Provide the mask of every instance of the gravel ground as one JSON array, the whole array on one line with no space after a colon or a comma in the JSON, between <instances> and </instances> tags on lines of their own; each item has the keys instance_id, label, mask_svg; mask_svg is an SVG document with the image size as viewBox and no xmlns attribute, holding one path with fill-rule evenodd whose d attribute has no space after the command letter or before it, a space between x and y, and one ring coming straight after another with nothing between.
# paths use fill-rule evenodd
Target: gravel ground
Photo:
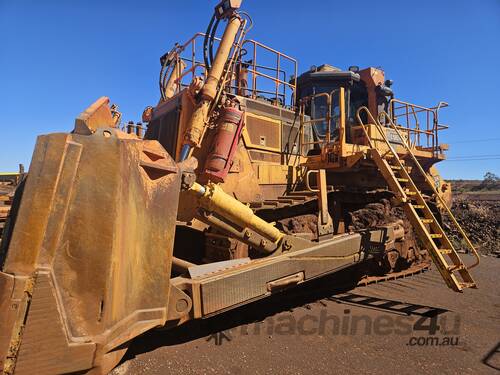
<instances>
[{"instance_id":1,"label":"gravel ground","mask_svg":"<svg viewBox=\"0 0 500 375\"><path fill-rule=\"evenodd\" d=\"M454 197L452 210L458 222L459 222L478 251L484 254L500 255L500 250L498 245L500 240L500 195L494 194L478 194L474 195L468 194L461 194ZM467 249L467 246L462 241L457 229L448 220L444 219L447 226L448 232L451 236L452 242L457 249Z\"/></svg>"},{"instance_id":2,"label":"gravel ground","mask_svg":"<svg viewBox=\"0 0 500 375\"><path fill-rule=\"evenodd\" d=\"M329 277L295 290L289 295L276 296L204 321L192 323L174 330L151 332L135 340L123 362L113 371L113 375L144 374L306 374L313 373L428 374L494 374L500 372L500 293L498 289L498 273L500 269L500 258L482 257L483 262L473 273L479 286L479 290L466 290L461 294L454 293L446 287L435 269L409 278L338 291L334 286L338 280L334 277Z\"/></svg>"}]
</instances>

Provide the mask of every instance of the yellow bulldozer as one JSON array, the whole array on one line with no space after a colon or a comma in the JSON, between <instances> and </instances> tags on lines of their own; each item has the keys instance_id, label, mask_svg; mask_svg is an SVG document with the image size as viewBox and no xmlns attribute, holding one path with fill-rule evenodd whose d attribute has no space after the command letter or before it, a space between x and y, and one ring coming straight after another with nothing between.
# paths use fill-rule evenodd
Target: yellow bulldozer
<instances>
[{"instance_id":1,"label":"yellow bulldozer","mask_svg":"<svg viewBox=\"0 0 500 375\"><path fill-rule=\"evenodd\" d=\"M325 64L300 73L296 59L246 36L253 20L240 10L241 0L224 0L217 5L206 32L196 34L184 44L177 44L160 58L159 103L145 108L140 122L122 124L119 108L103 96L78 116L71 132L38 136L29 171L17 187L1 239L0 262L0 365L5 374L107 373L120 361L132 339L151 329L175 327L193 319L203 319L289 289L331 273L353 269L352 278L358 281L420 270L433 261L448 287L458 292L477 287L468 270L478 264L477 253L450 212L451 186L440 177L434 165L444 159L447 146L439 143L439 133L447 127L439 122L439 112L447 103L428 108L397 99L382 69L350 67L344 70ZM443 217L458 228L476 261L465 265L443 228Z\"/></svg>"}]
</instances>

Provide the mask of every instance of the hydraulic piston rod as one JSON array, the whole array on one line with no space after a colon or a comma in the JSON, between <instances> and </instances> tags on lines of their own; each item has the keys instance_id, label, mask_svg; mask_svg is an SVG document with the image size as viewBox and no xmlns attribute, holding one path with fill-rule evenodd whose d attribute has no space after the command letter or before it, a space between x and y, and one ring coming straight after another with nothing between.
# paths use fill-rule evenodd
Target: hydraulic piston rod
<instances>
[{"instance_id":1,"label":"hydraulic piston rod","mask_svg":"<svg viewBox=\"0 0 500 375\"><path fill-rule=\"evenodd\" d=\"M274 226L255 215L252 209L226 193L216 184L210 183L205 186L199 184L195 182L190 188L199 198L200 206L208 211L213 212L242 228L249 228L273 243L277 244L285 235Z\"/></svg>"},{"instance_id":2,"label":"hydraulic piston rod","mask_svg":"<svg viewBox=\"0 0 500 375\"><path fill-rule=\"evenodd\" d=\"M189 121L184 137L184 141L180 157L181 161L187 158L192 147L198 146L201 140L208 117L210 108L217 94L217 89L232 48L234 42L242 23L240 16L234 11L229 19L211 68L205 83L201 91L201 97L198 102Z\"/></svg>"}]
</instances>

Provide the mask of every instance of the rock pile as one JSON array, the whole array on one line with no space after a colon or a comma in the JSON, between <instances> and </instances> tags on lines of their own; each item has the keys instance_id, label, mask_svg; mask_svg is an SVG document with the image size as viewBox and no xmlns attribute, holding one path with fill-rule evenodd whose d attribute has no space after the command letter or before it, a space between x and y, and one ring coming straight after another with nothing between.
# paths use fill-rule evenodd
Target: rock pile
<instances>
[{"instance_id":1,"label":"rock pile","mask_svg":"<svg viewBox=\"0 0 500 375\"><path fill-rule=\"evenodd\" d=\"M500 200L474 200L464 194L455 198L453 203L452 210L457 220L465 231L471 241L482 254L500 255L499 237L500 207ZM460 235L457 229L445 217L444 224L456 249L466 250L467 248Z\"/></svg>"}]
</instances>

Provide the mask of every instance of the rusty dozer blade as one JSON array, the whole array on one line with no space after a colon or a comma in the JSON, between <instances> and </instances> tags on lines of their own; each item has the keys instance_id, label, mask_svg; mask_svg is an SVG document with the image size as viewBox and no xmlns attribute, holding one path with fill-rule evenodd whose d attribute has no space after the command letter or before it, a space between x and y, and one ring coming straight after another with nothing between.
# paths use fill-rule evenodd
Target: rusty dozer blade
<instances>
[{"instance_id":1,"label":"rusty dozer blade","mask_svg":"<svg viewBox=\"0 0 500 375\"><path fill-rule=\"evenodd\" d=\"M18 210L13 213L11 230L3 240L0 280L0 366L6 374L48 374L80 372L105 373L112 369L125 353L129 340L147 330L165 324L170 290L169 282L176 220L181 179L178 167L157 141L143 141L110 127L95 127L86 134L77 129L71 134L54 134L39 136Z\"/></svg>"}]
</instances>

